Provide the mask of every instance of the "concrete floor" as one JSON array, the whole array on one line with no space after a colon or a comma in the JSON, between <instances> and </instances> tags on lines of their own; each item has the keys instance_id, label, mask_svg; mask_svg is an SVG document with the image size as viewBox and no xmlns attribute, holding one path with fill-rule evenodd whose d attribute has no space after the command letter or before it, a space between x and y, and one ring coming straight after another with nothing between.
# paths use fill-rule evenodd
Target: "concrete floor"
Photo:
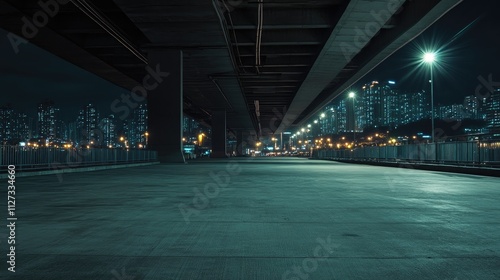
<instances>
[{"instance_id":1,"label":"concrete floor","mask_svg":"<svg viewBox=\"0 0 500 280\"><path fill-rule=\"evenodd\" d=\"M294 158L242 158L237 160L197 161L182 165L158 165L83 173L65 174L61 184L55 175L17 178L16 274L7 271L5 224L0 235L3 259L0 274L2 279L103 279L110 280L175 279L260 279L500 279L500 178L337 163ZM6 209L5 196L0 201L1 209Z\"/></svg>"}]
</instances>

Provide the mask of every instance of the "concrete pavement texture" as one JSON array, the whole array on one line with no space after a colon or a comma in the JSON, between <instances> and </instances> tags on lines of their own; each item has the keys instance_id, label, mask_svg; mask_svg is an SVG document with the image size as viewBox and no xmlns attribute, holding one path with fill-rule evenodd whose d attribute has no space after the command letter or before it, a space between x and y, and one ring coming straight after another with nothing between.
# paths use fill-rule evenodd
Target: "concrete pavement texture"
<instances>
[{"instance_id":1,"label":"concrete pavement texture","mask_svg":"<svg viewBox=\"0 0 500 280\"><path fill-rule=\"evenodd\" d=\"M226 280L247 279L449 279L500 279L500 178L353 164L295 158L235 158L222 160L201 160L183 164L166 164L90 172L65 174L61 183L55 175L18 178L16 184L15 273L8 271L7 255L11 245L7 244L9 232L5 225L0 233L2 253L0 279L102 279L111 280L175 279ZM7 213L7 191L4 187L0 207Z\"/></svg>"}]
</instances>

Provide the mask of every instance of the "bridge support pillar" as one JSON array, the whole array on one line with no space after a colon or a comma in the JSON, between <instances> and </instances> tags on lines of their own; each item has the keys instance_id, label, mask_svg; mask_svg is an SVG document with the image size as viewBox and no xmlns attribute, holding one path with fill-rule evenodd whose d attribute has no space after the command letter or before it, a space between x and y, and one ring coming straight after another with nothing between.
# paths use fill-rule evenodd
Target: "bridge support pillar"
<instances>
[{"instance_id":1,"label":"bridge support pillar","mask_svg":"<svg viewBox=\"0 0 500 280\"><path fill-rule=\"evenodd\" d=\"M179 50L151 50L148 55L149 66L147 67L148 75L144 77L143 84L144 88L148 91L148 122L149 148L158 152L159 161L163 163L184 163L183 148L182 139L183 133L183 53Z\"/></svg>"},{"instance_id":2,"label":"bridge support pillar","mask_svg":"<svg viewBox=\"0 0 500 280\"><path fill-rule=\"evenodd\" d=\"M223 158L227 157L226 150L227 150L226 145L227 140L226 131L226 110L217 110L212 112L212 151L211 158Z\"/></svg>"},{"instance_id":3,"label":"bridge support pillar","mask_svg":"<svg viewBox=\"0 0 500 280\"><path fill-rule=\"evenodd\" d=\"M236 149L236 155L238 156L242 156L243 154L243 132L240 130L239 129L236 133L236 140L237 144Z\"/></svg>"}]
</instances>

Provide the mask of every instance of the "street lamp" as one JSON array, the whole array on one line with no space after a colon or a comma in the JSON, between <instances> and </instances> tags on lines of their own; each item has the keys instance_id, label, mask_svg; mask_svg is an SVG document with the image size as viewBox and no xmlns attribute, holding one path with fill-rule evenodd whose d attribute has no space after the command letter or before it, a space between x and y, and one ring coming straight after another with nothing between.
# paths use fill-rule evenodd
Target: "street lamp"
<instances>
[{"instance_id":1,"label":"street lamp","mask_svg":"<svg viewBox=\"0 0 500 280\"><path fill-rule=\"evenodd\" d=\"M203 141L203 137L207 136L203 133L199 133L201 134L198 134L198 143L201 148Z\"/></svg>"},{"instance_id":2,"label":"street lamp","mask_svg":"<svg viewBox=\"0 0 500 280\"><path fill-rule=\"evenodd\" d=\"M121 136L123 137L120 137L120 141L124 143L125 148L129 149L127 148L129 148L128 145L128 141L125 137Z\"/></svg>"},{"instance_id":3,"label":"street lamp","mask_svg":"<svg viewBox=\"0 0 500 280\"><path fill-rule=\"evenodd\" d=\"M353 140L354 144L356 140L356 134L355 136L356 130L356 122L355 105L355 94L354 92L350 92L349 94L349 98L352 98L353 104Z\"/></svg>"},{"instance_id":4,"label":"street lamp","mask_svg":"<svg viewBox=\"0 0 500 280\"><path fill-rule=\"evenodd\" d=\"M146 148L148 145L148 138L149 134L147 131L144 133L146 142L144 147Z\"/></svg>"},{"instance_id":5,"label":"street lamp","mask_svg":"<svg viewBox=\"0 0 500 280\"><path fill-rule=\"evenodd\" d=\"M430 70L430 74L431 94L431 114L432 132L431 130L432 136L431 134L432 139L432 143L435 143L434 130L434 91L433 70L433 64L436 59L436 54L432 52L428 52L423 54L423 61L428 64L429 64Z\"/></svg>"}]
</instances>

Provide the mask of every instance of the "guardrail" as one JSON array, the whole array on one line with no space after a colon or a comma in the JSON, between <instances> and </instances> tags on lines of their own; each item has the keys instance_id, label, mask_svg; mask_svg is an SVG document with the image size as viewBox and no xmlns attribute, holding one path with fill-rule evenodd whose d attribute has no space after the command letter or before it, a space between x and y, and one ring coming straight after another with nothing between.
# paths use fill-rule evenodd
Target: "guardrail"
<instances>
[{"instance_id":1,"label":"guardrail","mask_svg":"<svg viewBox=\"0 0 500 280\"><path fill-rule=\"evenodd\" d=\"M148 150L135 150L95 148L86 149L68 148L40 147L0 146L0 169L6 169L8 165L15 165L17 170L40 170L53 169L70 168L88 166L109 165L113 165L131 163L152 162L157 161L157 152Z\"/></svg>"},{"instance_id":2,"label":"guardrail","mask_svg":"<svg viewBox=\"0 0 500 280\"><path fill-rule=\"evenodd\" d=\"M428 163L489 166L500 167L500 142L444 142L442 143L416 144L389 146L369 146L359 147L352 149L323 149L315 150L313 157L324 159L351 160L374 161L402 161Z\"/></svg>"}]
</instances>

